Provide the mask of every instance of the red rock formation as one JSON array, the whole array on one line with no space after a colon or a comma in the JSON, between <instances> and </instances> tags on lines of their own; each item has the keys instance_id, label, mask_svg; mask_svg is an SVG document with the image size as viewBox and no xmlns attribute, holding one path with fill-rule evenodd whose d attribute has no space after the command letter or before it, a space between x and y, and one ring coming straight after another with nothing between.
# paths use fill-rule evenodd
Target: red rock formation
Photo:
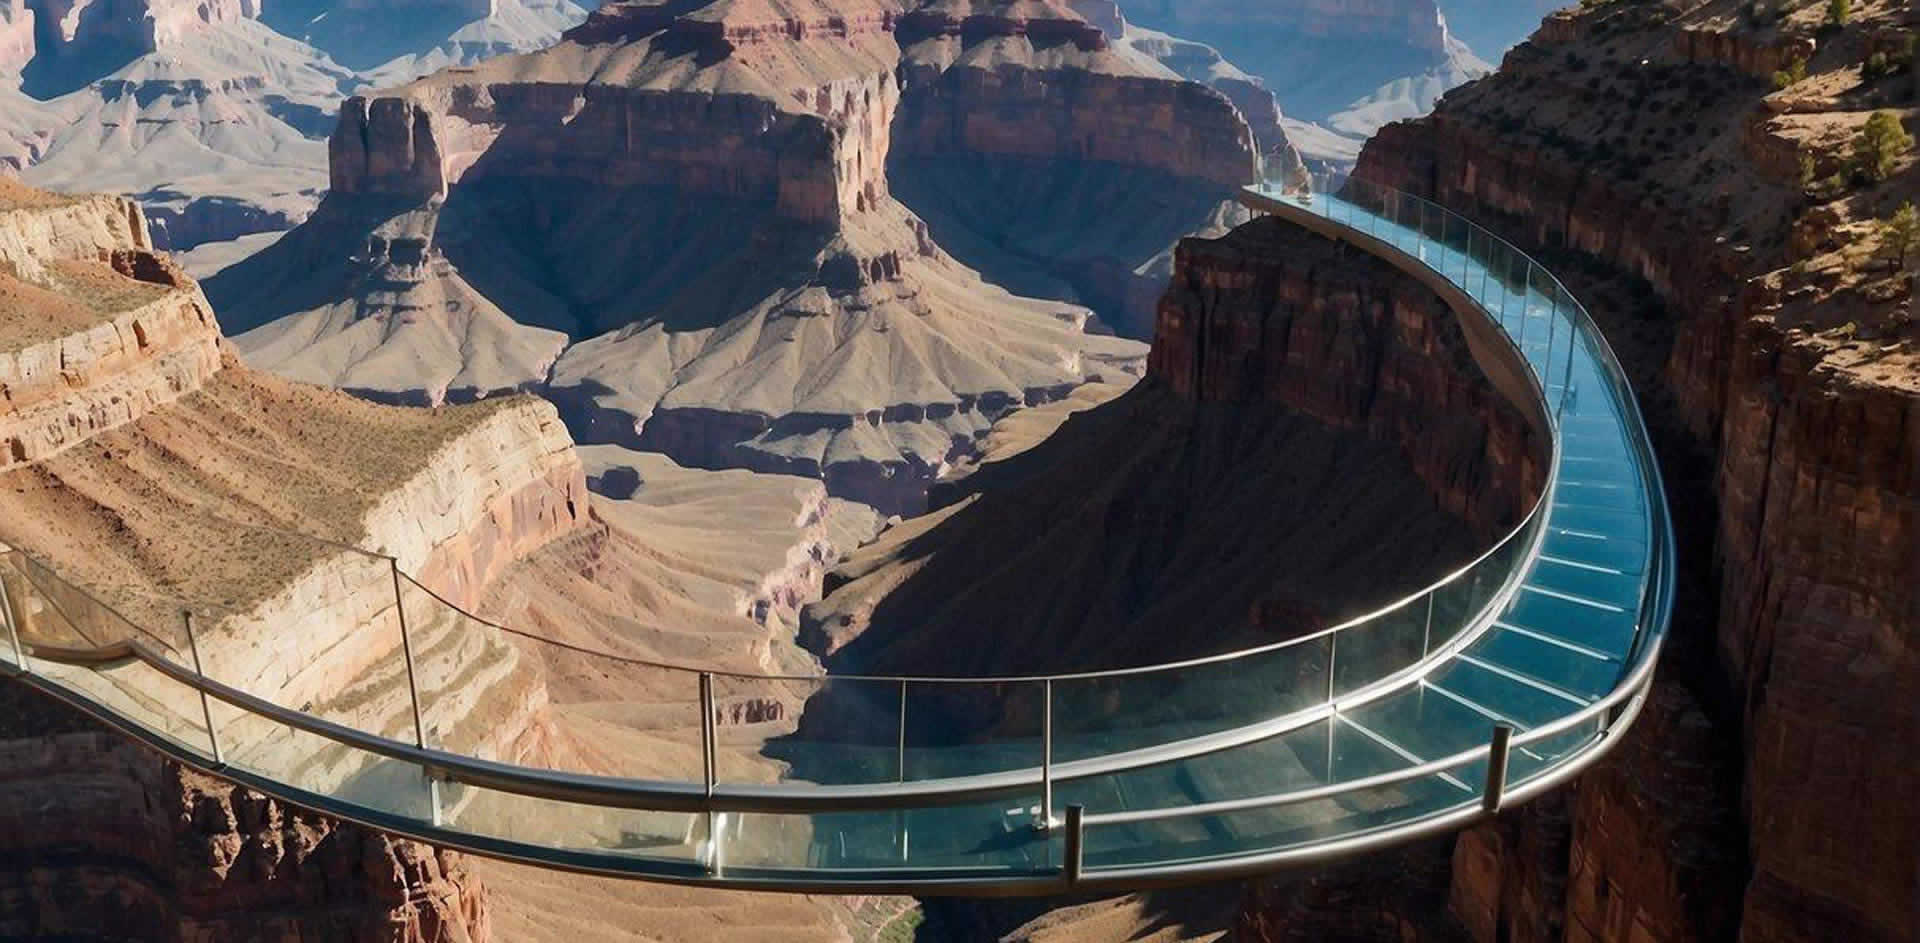
<instances>
[{"instance_id":1,"label":"red rock formation","mask_svg":"<svg viewBox=\"0 0 1920 943\"><path fill-rule=\"evenodd\" d=\"M85 730L10 740L34 725L91 728L65 708L10 688L0 690L0 701L12 709L0 738L0 889L0 937L182 941L247 939L283 941L350 940L371 943L479 943L491 937L487 896L459 856L343 824L189 771L116 733Z\"/></svg>"},{"instance_id":2,"label":"red rock formation","mask_svg":"<svg viewBox=\"0 0 1920 943\"><path fill-rule=\"evenodd\" d=\"M1384 264L1361 264L1331 241L1298 235L1277 220L1246 223L1223 240L1183 242L1172 283L1162 303L1147 375L1182 395L1203 402L1236 402L1268 397L1330 424L1362 430L1371 438L1397 444L1449 510L1485 525L1487 534L1520 518L1545 479L1544 432L1528 421L1530 402L1515 408L1475 365L1455 317L1438 295L1412 276Z\"/></svg>"},{"instance_id":3,"label":"red rock formation","mask_svg":"<svg viewBox=\"0 0 1920 943\"><path fill-rule=\"evenodd\" d=\"M1711 730L1692 729L1672 750L1635 750L1579 787L1566 939L1713 939L1736 931L1744 941L1804 939L1913 940L1920 823L1910 799L1920 788L1912 757L1920 745L1920 659L1910 637L1920 615L1920 405L1906 287L1869 264L1826 269L1824 259L1863 237L1858 215L1884 213L1914 185L1911 173L1809 214L1796 177L1777 165L1803 154L1830 167L1843 156L1818 137L1803 136L1782 148L1752 146L1753 139L1783 133L1772 106L1799 94L1803 110L1871 108L1893 89L1867 83L1824 105L1793 88L1763 102L1767 86L1750 78L1812 53L1812 7L1772 34L1727 17L1724 3L1671 8L1619 5L1560 15L1540 41L1517 48L1498 77L1451 97L1431 120L1391 127L1367 149L1357 174L1413 190L1503 228L1525 246L1567 246L1618 283L1644 278L1661 303L1644 324L1596 307L1656 411L1673 448L1706 454L1712 473L1673 496L1682 514L1710 509L1700 540L1711 549L1718 617L1684 613L1675 626L1677 648L1702 652L1682 673L1716 720ZM1739 744L1746 839L1671 827L1667 811L1711 794L1713 744ZM1895 11L1880 10L1820 42L1809 87L1850 89L1840 75ZM1737 904L1702 893L1744 854L1754 869ZM1653 722L1700 728L1702 715L1656 711ZM1476 875L1468 898L1485 900L1496 891ZM1705 553L1684 564L1705 583Z\"/></svg>"},{"instance_id":4,"label":"red rock formation","mask_svg":"<svg viewBox=\"0 0 1920 943\"><path fill-rule=\"evenodd\" d=\"M1133 393L1075 416L1054 437L1025 455L982 469L941 495L956 506L848 565L830 597L808 610L801 641L835 654L837 668L983 674L1144 664L1277 639L1379 607L1465 562L1518 522L1543 484L1547 441L1530 399L1515 404L1494 388L1474 354L1477 341L1432 287L1382 262L1347 251L1339 244L1272 219L1245 224L1220 239L1183 241L1164 300L1147 377ZM1332 541L1355 546L1336 554L1304 551ZM1358 466L1375 471L1366 484L1351 473ZM1367 498L1345 497L1347 487L1367 488Z\"/></svg>"}]
</instances>

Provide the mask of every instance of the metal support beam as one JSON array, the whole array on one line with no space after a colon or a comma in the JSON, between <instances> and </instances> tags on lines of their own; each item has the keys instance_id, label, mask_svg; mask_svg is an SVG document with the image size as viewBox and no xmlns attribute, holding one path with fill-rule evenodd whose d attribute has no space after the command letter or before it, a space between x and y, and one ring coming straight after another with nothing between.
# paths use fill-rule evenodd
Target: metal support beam
<instances>
[{"instance_id":1,"label":"metal support beam","mask_svg":"<svg viewBox=\"0 0 1920 943\"><path fill-rule=\"evenodd\" d=\"M1042 798L1041 815L1035 827L1043 831L1050 829L1053 824L1053 793L1052 770L1053 746L1053 692L1052 679L1043 681Z\"/></svg>"},{"instance_id":2,"label":"metal support beam","mask_svg":"<svg viewBox=\"0 0 1920 943\"><path fill-rule=\"evenodd\" d=\"M713 690L713 675L703 671L699 676L699 696L701 712L701 733L705 791L707 796L712 797L717 779L717 752L715 722L715 702Z\"/></svg>"},{"instance_id":3,"label":"metal support beam","mask_svg":"<svg viewBox=\"0 0 1920 943\"><path fill-rule=\"evenodd\" d=\"M4 579L0 579L0 617L4 617L4 621L11 641L17 670L23 673L30 672L30 667L14 616L10 595L6 589Z\"/></svg>"},{"instance_id":4,"label":"metal support beam","mask_svg":"<svg viewBox=\"0 0 1920 943\"><path fill-rule=\"evenodd\" d=\"M898 727L896 760L897 782L906 782L907 694L908 682L902 678L899 683L898 704Z\"/></svg>"},{"instance_id":5,"label":"metal support beam","mask_svg":"<svg viewBox=\"0 0 1920 943\"><path fill-rule=\"evenodd\" d=\"M404 659L412 712L416 746L424 749L426 745L416 671L404 607L404 598L401 586L401 576L397 566L397 559L388 557L396 606L396 612Z\"/></svg>"},{"instance_id":6,"label":"metal support beam","mask_svg":"<svg viewBox=\"0 0 1920 943\"><path fill-rule=\"evenodd\" d=\"M1483 794L1482 805L1487 812L1496 813L1500 811L1506 790L1509 760L1510 744L1514 728L1507 724L1496 724L1493 730L1488 761L1486 786Z\"/></svg>"},{"instance_id":7,"label":"metal support beam","mask_svg":"<svg viewBox=\"0 0 1920 943\"><path fill-rule=\"evenodd\" d=\"M1065 826L1063 864L1063 873L1069 887L1075 886L1080 882L1084 867L1084 807L1076 804L1068 806L1065 811Z\"/></svg>"},{"instance_id":8,"label":"metal support beam","mask_svg":"<svg viewBox=\"0 0 1920 943\"><path fill-rule=\"evenodd\" d=\"M210 698L203 686L198 692L210 746L212 760L216 766L224 766L224 759L219 737L211 713ZM182 618L194 671L197 677L204 679L205 677L191 610L182 610Z\"/></svg>"}]
</instances>

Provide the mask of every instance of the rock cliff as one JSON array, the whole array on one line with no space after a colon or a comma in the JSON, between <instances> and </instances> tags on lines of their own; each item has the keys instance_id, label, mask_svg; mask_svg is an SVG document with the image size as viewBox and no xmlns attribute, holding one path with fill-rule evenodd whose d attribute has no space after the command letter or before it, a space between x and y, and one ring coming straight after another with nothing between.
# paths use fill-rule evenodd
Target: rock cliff
<instances>
[{"instance_id":1,"label":"rock cliff","mask_svg":"<svg viewBox=\"0 0 1920 943\"><path fill-rule=\"evenodd\" d=\"M6 399L0 413L11 455L0 475L5 541L101 596L162 642L175 637L181 607L193 606L207 673L235 686L350 724L395 735L408 710L396 663L395 599L387 565L294 533L383 548L434 591L470 606L515 563L585 524L588 504L582 467L552 407L527 398L441 412L390 409L252 373L227 351L197 286L148 247L145 218L129 201L58 197L9 185L0 208ZM211 781L76 719L69 710L9 687L0 773L7 866L0 869L0 923L12 935L474 940L487 934L485 897L458 858L334 822ZM444 744L469 735L459 720L485 717L489 728L459 746L511 757L546 696L538 674L511 646L451 630L424 597L406 601L424 687L444 692L431 734ZM278 770L296 762L310 788L332 789L360 772L352 758L262 733L244 716L216 713L215 726L235 761ZM94 618L81 597L51 609L9 569L11 621L30 642L101 645L128 631L127 623ZM117 709L161 717L199 717L162 687L103 673L88 694Z\"/></svg>"},{"instance_id":2,"label":"rock cliff","mask_svg":"<svg viewBox=\"0 0 1920 943\"><path fill-rule=\"evenodd\" d=\"M802 639L847 668L959 673L1111 667L1226 650L1314 628L1395 599L1468 557L1518 521L1544 479L1545 441L1528 414L1490 386L1465 330L1438 296L1408 275L1272 220L1256 220L1220 239L1183 242L1161 314L1148 376L1132 393L1072 416L1055 436L1019 456L988 464L939 496L951 505L868 548L835 574L829 598L807 610ZM1431 560L1431 574L1392 561ZM1372 469L1365 484L1350 473L1356 466ZM1380 583L1381 573L1402 573L1400 582Z\"/></svg>"},{"instance_id":3,"label":"rock cliff","mask_svg":"<svg viewBox=\"0 0 1920 943\"><path fill-rule=\"evenodd\" d=\"M212 280L209 288L252 363L381 398L440 403L513 388L546 391L582 439L661 451L690 466L796 473L825 480L833 494L909 513L924 506L924 488L1011 407L1053 400L1086 380L1137 374L1141 347L1091 333L1086 301L1109 313L1134 304L1179 235L1212 229L1231 214L1230 186L1252 177L1262 141L1287 154L1271 113L1260 143L1229 98L1107 38L1069 8L998 3L781 7L734 1L608 4L551 49L454 70L347 103L331 144L334 191L316 217L285 240ZM1049 206L1062 210L1048 238L1008 246L1000 235ZM1010 295L996 281L1057 302ZM1125 199L1150 187L1164 199Z\"/></svg>"},{"instance_id":4,"label":"rock cliff","mask_svg":"<svg viewBox=\"0 0 1920 943\"><path fill-rule=\"evenodd\" d=\"M1911 705L1920 675L1911 633L1920 622L1920 478L1920 369L1909 279L1875 245L1873 221L1916 192L1911 159L1900 157L1883 183L1849 170L1850 143L1870 113L1883 109L1912 125L1912 80L1860 68L1876 48L1905 48L1914 28L1903 5L1858 5L1845 28L1821 29L1822 5L1784 11L1764 24L1734 3L1602 4L1556 15L1490 79L1454 93L1431 119L1389 127L1364 153L1357 175L1427 194L1563 264L1637 377L1668 463L1690 578L1660 698L1692 708L1659 712L1633 734L1640 744L1583 782L1559 844L1529 852L1480 834L1463 840L1455 891L1480 939L1915 939L1916 846L1911 756L1920 739ZM1514 874L1533 868L1568 868L1565 897L1518 894ZM1805 80L1768 80L1797 59L1805 64Z\"/></svg>"}]
</instances>

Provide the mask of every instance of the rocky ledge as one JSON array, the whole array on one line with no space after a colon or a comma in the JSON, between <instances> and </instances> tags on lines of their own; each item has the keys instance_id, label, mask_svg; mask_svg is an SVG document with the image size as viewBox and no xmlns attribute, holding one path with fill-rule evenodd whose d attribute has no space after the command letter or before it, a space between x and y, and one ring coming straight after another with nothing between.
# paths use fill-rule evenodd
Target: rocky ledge
<instances>
[{"instance_id":1,"label":"rocky ledge","mask_svg":"<svg viewBox=\"0 0 1920 943\"><path fill-rule=\"evenodd\" d=\"M194 609L204 670L224 683L362 729L410 739L412 728L392 572L384 559L346 551L333 541L386 551L427 590L471 607L515 561L581 529L589 517L583 470L554 408L525 396L445 411L395 409L253 373L227 351L195 283L147 249L145 220L130 203L6 189L0 211L0 245L8 264L0 283L13 316L0 323L12 459L0 472L1 538L117 608L123 621L73 592L55 607L44 594L64 591L7 569L11 622L29 643L107 644L134 631L177 649L181 608ZM158 755L93 731L66 709L8 686L4 721L0 889L10 935L116 934L142 920L137 935L468 940L486 934L486 902L458 858L308 814L186 772ZM407 588L402 601L433 742L503 759L518 756L546 696L540 675L507 640L481 633L423 590ZM306 788L328 790L362 774L365 760L288 736L237 712L215 718L229 761L297 776ZM111 672L92 678L87 694L112 709L205 739L198 702L185 691ZM50 831L26 821L52 808L68 826Z\"/></svg>"}]
</instances>

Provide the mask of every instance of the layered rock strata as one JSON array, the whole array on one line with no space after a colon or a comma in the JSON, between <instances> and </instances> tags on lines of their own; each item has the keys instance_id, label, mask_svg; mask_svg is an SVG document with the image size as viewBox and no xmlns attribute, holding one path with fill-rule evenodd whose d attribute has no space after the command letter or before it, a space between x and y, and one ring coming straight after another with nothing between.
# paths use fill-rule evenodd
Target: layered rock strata
<instances>
[{"instance_id":1,"label":"layered rock strata","mask_svg":"<svg viewBox=\"0 0 1920 943\"><path fill-rule=\"evenodd\" d=\"M1218 240L1184 242L1162 313L1148 378L1134 392L1071 417L1056 435L1022 455L986 465L940 497L955 503L888 536L836 572L828 599L808 609L802 639L848 668L975 673L1116 666L1219 651L1315 628L1398 597L1462 561L1518 521L1544 481L1546 441L1525 399L1517 407L1487 381L1470 336L1443 300L1413 277L1274 220L1258 220ZM1368 500L1349 504L1350 469L1373 468ZM992 641L956 652L952 641L985 633ZM1412 570L1381 557L1403 552L1423 562ZM1405 583L1381 584L1382 573L1402 573Z\"/></svg>"},{"instance_id":2,"label":"layered rock strata","mask_svg":"<svg viewBox=\"0 0 1920 943\"><path fill-rule=\"evenodd\" d=\"M0 934L11 938L132 939L175 941L206 939L338 939L473 943L492 938L488 899L459 855L389 839L356 826L343 825L163 762L118 734L95 731L24 737L16 722L0 742L0 846L9 849L0 871ZM51 706L22 702L30 718Z\"/></svg>"},{"instance_id":3,"label":"layered rock strata","mask_svg":"<svg viewBox=\"0 0 1920 943\"><path fill-rule=\"evenodd\" d=\"M1118 273L1122 290L1087 301L1133 303L1177 236L1221 225L1230 187L1254 175L1256 139L1230 101L1135 52L1113 50L1101 31L1065 8L1002 5L780 9L724 3L609 4L552 49L449 72L347 104L331 144L334 195L302 230L214 279L211 289L254 363L383 398L440 403L512 388L548 391L580 438L662 451L687 465L803 474L886 511L917 511L929 483L1010 408L1050 401L1086 380L1137 374L1140 347L1089 334L1085 308L1006 294L967 266L1021 255L945 212L932 227L892 197L895 182L909 176L918 200L995 189L995 175L1027 173L1081 204L1073 229L1113 233L1109 258L1052 251L1011 264L1071 271L1088 284ZM1126 211L1140 226L1095 225L1093 193L1136 185L1169 195ZM1029 284L1054 297L1083 298L1055 274ZM949 236L965 247L959 262L944 249Z\"/></svg>"},{"instance_id":4,"label":"layered rock strata","mask_svg":"<svg viewBox=\"0 0 1920 943\"><path fill-rule=\"evenodd\" d=\"M411 739L407 672L401 671L401 605L435 743L508 759L522 752L546 692L535 669L510 642L475 633L426 590L469 607L516 561L585 524L588 504L582 468L552 407L526 398L442 412L397 410L251 373L226 352L195 284L146 248L146 222L133 204L10 190L4 215L8 269L31 277L0 276L20 318L5 333L12 373L5 420L24 431L1 479L7 542L51 569L6 571L11 624L28 644L86 648L135 634L174 653L185 651L180 610L195 612L199 661L210 676L275 701L374 732ZM6 731L9 866L0 880L1 918L23 934L112 935L138 921L165 939L221 935L466 940L486 935L485 901L459 859L327 820L185 772L157 755L91 732L49 701L9 694ZM93 701L204 746L217 735L229 760L323 792L360 788L404 790L367 781L366 758L302 740L234 711L216 710L210 732L191 693L126 670L70 675ZM422 583L397 601L391 565L330 541L380 548ZM68 826L50 831L27 823L51 807ZM174 370L184 350L197 370ZM113 616L85 593L111 600Z\"/></svg>"},{"instance_id":5,"label":"layered rock strata","mask_svg":"<svg viewBox=\"0 0 1920 943\"><path fill-rule=\"evenodd\" d=\"M1914 939L1915 842L1912 755L1920 729L1910 708L1920 673L1908 635L1920 615L1920 478L1920 389L1910 281L1875 250L1872 222L1913 194L1912 161L1901 158L1884 184L1847 175L1847 148L1869 113L1880 108L1911 122L1909 78L1865 76L1855 67L1883 41L1912 35L1906 11L1881 4L1857 11L1847 28L1821 30L1822 8L1779 11L1777 23L1759 24L1728 2L1672 6L1607 5L1558 14L1491 79L1454 95L1431 120L1389 128L1364 154L1358 175L1428 195L1587 275L1571 284L1610 304L1589 303L1641 384L1671 469L1698 470L1670 479L1699 600L1675 619L1675 660L1660 698L1693 700L1701 711L1655 714L1655 721L1693 729L1688 750L1633 752L1581 784L1571 823L1571 883L1564 899L1518 901L1487 921L1488 900L1513 897L1514 871L1560 867L1562 850L1504 849L1505 870L1480 863L1455 877L1478 938ZM1809 78L1770 91L1769 72L1802 59ZM1719 828L1675 830L1662 811L1678 806ZM1714 756L1713 743L1738 744L1735 757ZM1519 935L1527 923L1565 930Z\"/></svg>"}]
</instances>

